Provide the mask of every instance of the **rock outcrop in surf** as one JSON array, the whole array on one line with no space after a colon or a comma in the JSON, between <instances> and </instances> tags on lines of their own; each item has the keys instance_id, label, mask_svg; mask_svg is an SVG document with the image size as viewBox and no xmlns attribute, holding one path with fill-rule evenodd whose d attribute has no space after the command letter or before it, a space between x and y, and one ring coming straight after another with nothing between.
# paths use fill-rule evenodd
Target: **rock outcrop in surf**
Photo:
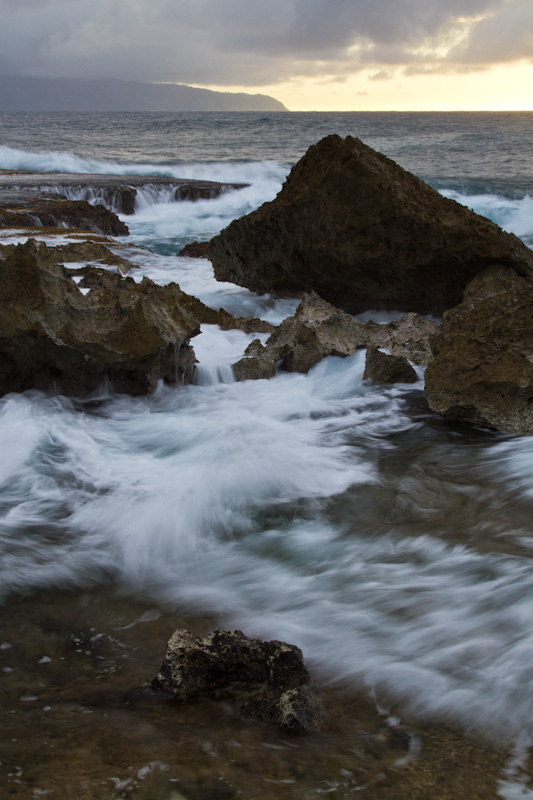
<instances>
[{"instance_id":1,"label":"rock outcrop in surf","mask_svg":"<svg viewBox=\"0 0 533 800\"><path fill-rule=\"evenodd\" d=\"M81 241L53 248L31 239L25 244L0 248L0 394L30 389L53 390L78 395L93 391L105 380L111 382L115 391L137 395L153 391L160 380L173 383L186 381L193 377L196 359L189 340L199 333L201 323L217 324L224 329L239 329L248 332L273 332L273 326L261 320L234 317L224 310L214 310L182 291L175 282L161 287L145 277L139 284L126 274L131 264L105 247L101 242ZM111 268L76 264L74 270L65 269L65 263L96 259Z\"/></svg>"},{"instance_id":2,"label":"rock outcrop in surf","mask_svg":"<svg viewBox=\"0 0 533 800\"><path fill-rule=\"evenodd\" d=\"M226 699L232 703L238 717L272 723L292 733L312 733L320 730L323 714L322 705L305 667L301 650L295 646L278 641L267 642L248 638L239 630L226 631L216 630L204 638L197 637L183 629L177 629L168 641L166 654L160 671L152 683L153 687L164 691L177 701L185 703L205 698Z\"/></svg>"},{"instance_id":3,"label":"rock outcrop in surf","mask_svg":"<svg viewBox=\"0 0 533 800\"><path fill-rule=\"evenodd\" d=\"M433 337L431 342L434 358L426 372L425 383L426 398L431 409L450 418L513 433L533 433L533 281L519 275L513 270L501 267L491 269L475 278L467 288L463 302L445 314L438 334Z\"/></svg>"},{"instance_id":4,"label":"rock outcrop in surf","mask_svg":"<svg viewBox=\"0 0 533 800\"><path fill-rule=\"evenodd\" d=\"M407 358L417 365L426 365L431 357L429 338L437 329L436 323L411 313L396 321L381 325L371 321L363 322L354 320L348 315L325 301L315 293L305 294L294 315L284 320L263 346L258 338L250 344L243 358L232 366L237 380L268 378L274 376L277 363L286 371L306 373L315 364L329 355L344 357L354 354L357 349L368 347L383 347L395 356Z\"/></svg>"},{"instance_id":5,"label":"rock outcrop in surf","mask_svg":"<svg viewBox=\"0 0 533 800\"><path fill-rule=\"evenodd\" d=\"M104 289L80 290L65 267L57 259L54 249L30 239L27 243L6 249L0 259L0 302L2 309L0 320L0 393L35 388L45 390L55 389L72 395L94 390L105 379L111 380L116 390L136 395L152 391L160 379L172 382L180 381L196 362L189 338L200 331L197 319L183 310L180 305L181 291L175 283L162 288L146 278L139 285L130 277L110 274L111 284Z\"/></svg>"},{"instance_id":6,"label":"rock outcrop in surf","mask_svg":"<svg viewBox=\"0 0 533 800\"><path fill-rule=\"evenodd\" d=\"M514 235L503 232L498 226L439 193L389 159L354 138L331 135L310 148L292 170L277 198L231 224L210 242L209 252L218 280L233 282L259 292L272 290L315 291L326 300L351 314L370 309L389 309L439 314L461 302L466 285L480 272L493 265L509 267L524 276L533 273L533 253Z\"/></svg>"}]
</instances>

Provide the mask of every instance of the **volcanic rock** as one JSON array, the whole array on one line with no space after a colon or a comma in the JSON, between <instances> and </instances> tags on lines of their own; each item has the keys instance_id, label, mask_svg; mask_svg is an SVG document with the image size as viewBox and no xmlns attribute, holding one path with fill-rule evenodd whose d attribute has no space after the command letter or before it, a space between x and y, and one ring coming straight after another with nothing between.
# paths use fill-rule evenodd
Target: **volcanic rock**
<instances>
[{"instance_id":1,"label":"volcanic rock","mask_svg":"<svg viewBox=\"0 0 533 800\"><path fill-rule=\"evenodd\" d=\"M96 241L89 239L85 239L80 241L72 241L63 245L54 246L54 252L58 260L66 264L72 262L97 262L103 266L108 267L114 267L119 272L124 275L128 273L131 269L136 269L136 265L131 261L113 252L107 245L113 246L114 242L108 239L104 239L100 241Z\"/></svg>"},{"instance_id":2,"label":"volcanic rock","mask_svg":"<svg viewBox=\"0 0 533 800\"><path fill-rule=\"evenodd\" d=\"M80 394L94 389L105 379L111 381L115 390L132 394L142 394L152 391L160 379L170 383L192 378L196 360L188 339L198 334L202 323L217 324L224 330L239 329L248 332L272 332L275 328L265 321L252 318L235 318L223 309L215 310L204 305L200 300L185 293L174 283L161 287L146 278L139 284L123 274L133 266L128 261L114 254L100 242L75 242L53 248L30 239L25 245L0 247L0 301L3 311L0 321L0 393L36 388L44 390L56 389L68 394ZM81 266L74 270L66 270L63 263L97 261L112 268L114 272L99 266Z\"/></svg>"},{"instance_id":3,"label":"volcanic rock","mask_svg":"<svg viewBox=\"0 0 533 800\"><path fill-rule=\"evenodd\" d=\"M139 284L118 274L110 274L105 289L93 289L86 295L82 293L51 247L30 240L25 244L3 249L0 259L0 392L21 391L32 388L47 390L54 388L68 394L80 394L94 389L105 379L111 380L116 391L140 394L152 391L161 378L169 382L181 381L190 371L196 360L188 339L199 332L199 320L182 305L184 294L175 283L161 288L146 278Z\"/></svg>"},{"instance_id":4,"label":"volcanic rock","mask_svg":"<svg viewBox=\"0 0 533 800\"><path fill-rule=\"evenodd\" d=\"M245 351L245 356L232 367L237 380L268 378L274 376L276 365L280 362L281 369L306 373L312 366L327 356L334 355L344 357L352 355L357 349L367 347L384 347L394 355L405 357L417 364L425 365L431 357L429 337L437 328L436 323L411 313L396 321L381 325L371 321L363 322L354 320L348 315L325 301L315 293L305 294L294 315L283 321L263 346L259 340L254 340Z\"/></svg>"},{"instance_id":5,"label":"volcanic rock","mask_svg":"<svg viewBox=\"0 0 533 800\"><path fill-rule=\"evenodd\" d=\"M241 631L214 631L204 638L196 637L186 630L177 629L168 642L166 654L160 671L151 685L165 691L175 699L184 703L203 698L228 699L234 704L238 717L274 723L291 732L306 733L319 731L322 720L322 707L317 694L311 685L309 675L304 665L301 651L295 646L277 641L266 642L247 638Z\"/></svg>"},{"instance_id":6,"label":"volcanic rock","mask_svg":"<svg viewBox=\"0 0 533 800\"><path fill-rule=\"evenodd\" d=\"M402 356L396 356L384 353L375 348L370 348L367 353L363 378L369 380L374 383L395 383L399 382L408 383L415 383L418 379L417 374L406 358Z\"/></svg>"},{"instance_id":7,"label":"volcanic rock","mask_svg":"<svg viewBox=\"0 0 533 800\"><path fill-rule=\"evenodd\" d=\"M188 257L193 258L201 258L206 259L208 256L209 241L203 242L194 241L186 244L178 254L178 256Z\"/></svg>"},{"instance_id":8,"label":"volcanic rock","mask_svg":"<svg viewBox=\"0 0 533 800\"><path fill-rule=\"evenodd\" d=\"M445 314L440 329L431 341L434 358L427 369L425 379L426 398L431 409L450 418L513 433L533 433L533 281L518 275L513 269L493 268L475 278L468 287L462 303Z\"/></svg>"},{"instance_id":9,"label":"volcanic rock","mask_svg":"<svg viewBox=\"0 0 533 800\"><path fill-rule=\"evenodd\" d=\"M277 198L231 224L210 242L209 251L217 279L236 283L261 293L272 290L315 291L326 300L352 314L371 309L388 309L440 314L461 301L465 287L476 274L493 265L510 267L523 276L533 272L533 253L516 237L503 231L493 223L451 200L443 198L439 193L383 155L371 149L355 138L330 135L311 148L292 170Z\"/></svg>"},{"instance_id":10,"label":"volcanic rock","mask_svg":"<svg viewBox=\"0 0 533 800\"><path fill-rule=\"evenodd\" d=\"M19 228L41 226L56 228L60 227L88 231L109 236L121 236L128 235L129 231L127 227L114 212L101 205L93 205L85 201L74 201L48 194L40 196L23 204L7 207L3 204L0 208L0 227L9 228Z\"/></svg>"}]
</instances>

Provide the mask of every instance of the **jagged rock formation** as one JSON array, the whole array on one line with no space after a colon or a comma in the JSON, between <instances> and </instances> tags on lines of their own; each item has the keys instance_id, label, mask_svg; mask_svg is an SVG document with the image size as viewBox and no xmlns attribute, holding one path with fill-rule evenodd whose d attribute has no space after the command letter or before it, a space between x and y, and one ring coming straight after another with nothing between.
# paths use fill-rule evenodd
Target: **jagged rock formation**
<instances>
[{"instance_id":1,"label":"jagged rock formation","mask_svg":"<svg viewBox=\"0 0 533 800\"><path fill-rule=\"evenodd\" d=\"M113 284L104 290L94 290L84 296L52 249L30 239L26 244L4 250L0 263L0 392L21 391L31 388L47 390L54 388L69 394L80 394L94 389L107 377L117 391L139 394L153 390L160 379L173 382L181 379L196 361L188 340L200 330L197 320L180 307L181 291L174 283L162 288L145 278L140 284L119 275L110 275Z\"/></svg>"},{"instance_id":2,"label":"jagged rock formation","mask_svg":"<svg viewBox=\"0 0 533 800\"><path fill-rule=\"evenodd\" d=\"M129 263L115 255L99 242L82 242L51 248L30 239L26 244L0 248L0 393L31 389L56 390L69 394L83 394L96 388L105 379L111 381L115 390L132 394L142 394L152 391L160 379L171 383L191 378L196 358L188 340L199 333L201 322L217 324L226 329L237 328L247 331L270 332L274 326L252 318L234 318L225 310L215 311L182 291L176 283L160 287L145 277L139 285L130 277L123 277ZM82 267L70 272L62 263L97 258L103 263L112 264L117 272L97 267ZM77 284L72 280L73 273L82 279Z\"/></svg>"},{"instance_id":3,"label":"jagged rock formation","mask_svg":"<svg viewBox=\"0 0 533 800\"><path fill-rule=\"evenodd\" d=\"M55 245L53 251L55 256L59 262L66 264L70 262L97 262L106 267L115 268L120 274L125 275L131 270L136 268L135 264L131 261L111 251L107 245L114 245L113 241L109 239L104 239L100 241L89 239L85 239L78 241L72 241L65 245ZM85 267L85 271L91 268ZM83 273L83 269L77 271Z\"/></svg>"},{"instance_id":4,"label":"jagged rock formation","mask_svg":"<svg viewBox=\"0 0 533 800\"><path fill-rule=\"evenodd\" d=\"M426 397L431 409L450 418L513 433L533 433L533 281L518 275L512 269L494 268L476 277L468 287L462 303L445 314L438 334L433 337L431 342L434 358L426 372Z\"/></svg>"},{"instance_id":5,"label":"jagged rock formation","mask_svg":"<svg viewBox=\"0 0 533 800\"><path fill-rule=\"evenodd\" d=\"M161 670L151 683L155 688L162 689L178 701L186 703L202 698L228 699L235 705L238 717L273 723L293 733L309 733L319 731L322 720L322 706L317 694L311 685L309 675L304 665L302 654L298 647L277 641L266 642L247 638L241 631L214 631L204 638L196 637L186 630L178 629L169 640Z\"/></svg>"},{"instance_id":6,"label":"jagged rock formation","mask_svg":"<svg viewBox=\"0 0 533 800\"><path fill-rule=\"evenodd\" d=\"M417 364L426 365L431 356L429 337L437 328L436 323L413 314L407 314L400 320L383 325L372 322L355 321L346 314L320 298L315 292L304 296L294 316L285 319L263 346L259 340L254 340L245 351L245 357L232 366L237 380L273 377L277 363L281 361L282 370L305 372L326 356L333 355L344 357L353 354L357 349L367 347L384 347L393 354L406 357Z\"/></svg>"},{"instance_id":7,"label":"jagged rock formation","mask_svg":"<svg viewBox=\"0 0 533 800\"><path fill-rule=\"evenodd\" d=\"M465 287L476 274L495 264L513 268L518 274L529 275L533 270L533 253L515 236L505 233L493 223L451 200L444 198L426 184L384 156L351 137L330 135L311 148L292 170L277 198L231 224L210 242L209 252L218 280L234 282L259 293L271 290L315 291L327 301L353 314L370 309L390 309L439 314L461 301Z\"/></svg>"},{"instance_id":8,"label":"jagged rock formation","mask_svg":"<svg viewBox=\"0 0 533 800\"><path fill-rule=\"evenodd\" d=\"M404 383L415 383L418 379L417 374L406 358L402 356L396 356L384 353L375 348L370 348L367 353L363 378L372 382L380 384L403 382Z\"/></svg>"}]
</instances>

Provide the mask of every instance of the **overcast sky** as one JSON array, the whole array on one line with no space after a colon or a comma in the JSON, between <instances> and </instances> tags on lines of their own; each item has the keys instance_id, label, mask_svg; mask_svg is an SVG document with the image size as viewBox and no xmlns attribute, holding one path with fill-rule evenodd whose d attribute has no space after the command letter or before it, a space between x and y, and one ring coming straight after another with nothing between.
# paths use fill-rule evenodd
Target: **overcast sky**
<instances>
[{"instance_id":1,"label":"overcast sky","mask_svg":"<svg viewBox=\"0 0 533 800\"><path fill-rule=\"evenodd\" d=\"M354 99L383 94L386 82L390 91L431 84L430 76L458 87L457 76L476 82L483 75L500 75L503 68L513 80L514 70L533 79L533 0L0 0L0 74L51 77L107 77L265 91L283 100L283 93L298 87L304 93L313 85L321 97L328 87L342 91L343 84Z\"/></svg>"}]
</instances>

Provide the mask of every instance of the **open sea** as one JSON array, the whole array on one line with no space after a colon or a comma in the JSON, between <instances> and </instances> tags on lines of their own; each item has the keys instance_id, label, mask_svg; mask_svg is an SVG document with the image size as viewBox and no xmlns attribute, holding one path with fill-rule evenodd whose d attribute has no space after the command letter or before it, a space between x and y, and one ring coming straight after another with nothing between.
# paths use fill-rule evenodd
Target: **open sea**
<instances>
[{"instance_id":1,"label":"open sea","mask_svg":"<svg viewBox=\"0 0 533 800\"><path fill-rule=\"evenodd\" d=\"M151 397L116 396L107 386L91 398L78 399L32 392L0 398L0 710L0 791L4 797L160 800L306 800L330 793L333 798L533 798L533 447L533 437L512 436L448 422L430 413L424 401L422 373L418 384L377 387L363 383L364 354L323 360L306 375L282 373L270 380L235 383L230 368L255 336L206 325L192 343L199 362L193 386L161 387ZM1 113L0 118L0 169L173 176L249 184L215 199L170 204L164 191L140 190L128 237L116 242L138 244L136 281L145 275L162 284L173 281L211 306L277 323L294 312L299 298L261 296L215 280L209 262L175 256L186 242L206 239L277 194L290 168L311 145L330 132L358 137L449 196L491 219L533 247L533 113L323 113L41 114ZM233 719L223 704L177 709L151 702L135 691L158 671L169 635L180 625L201 634L218 626L298 645L327 703L325 732L303 741ZM16 233L0 243L22 240Z\"/></svg>"}]
</instances>

